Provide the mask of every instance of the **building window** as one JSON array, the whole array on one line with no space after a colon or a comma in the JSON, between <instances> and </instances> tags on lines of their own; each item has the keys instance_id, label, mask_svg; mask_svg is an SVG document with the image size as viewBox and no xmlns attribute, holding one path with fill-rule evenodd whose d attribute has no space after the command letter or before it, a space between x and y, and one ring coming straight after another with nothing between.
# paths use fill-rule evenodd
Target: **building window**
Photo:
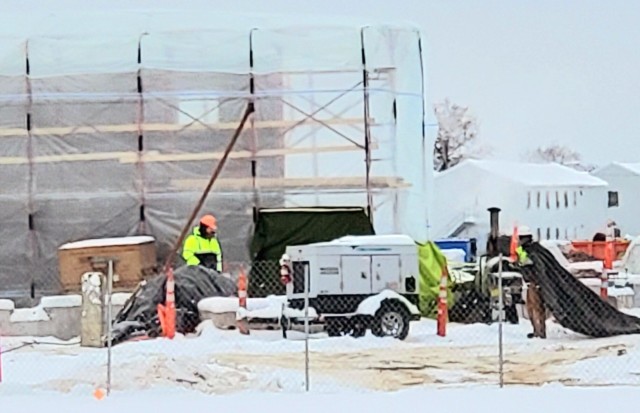
<instances>
[{"instance_id":1,"label":"building window","mask_svg":"<svg viewBox=\"0 0 640 413\"><path fill-rule=\"evenodd\" d=\"M546 239L549 240L551 239L551 230L550 228L546 228Z\"/></svg>"},{"instance_id":2,"label":"building window","mask_svg":"<svg viewBox=\"0 0 640 413\"><path fill-rule=\"evenodd\" d=\"M541 228L538 227L536 231L537 239L538 241L541 240Z\"/></svg>"},{"instance_id":3,"label":"building window","mask_svg":"<svg viewBox=\"0 0 640 413\"><path fill-rule=\"evenodd\" d=\"M573 193L573 203L574 207L577 206L577 193L575 190Z\"/></svg>"},{"instance_id":4,"label":"building window","mask_svg":"<svg viewBox=\"0 0 640 413\"><path fill-rule=\"evenodd\" d=\"M537 208L539 209L541 206L541 195L540 191L537 191Z\"/></svg>"},{"instance_id":5,"label":"building window","mask_svg":"<svg viewBox=\"0 0 640 413\"><path fill-rule=\"evenodd\" d=\"M618 192L616 191L609 191L608 194L608 207L618 207L619 205Z\"/></svg>"},{"instance_id":6,"label":"building window","mask_svg":"<svg viewBox=\"0 0 640 413\"><path fill-rule=\"evenodd\" d=\"M531 193L529 190L527 193L527 209L530 209L531 207Z\"/></svg>"},{"instance_id":7,"label":"building window","mask_svg":"<svg viewBox=\"0 0 640 413\"><path fill-rule=\"evenodd\" d=\"M559 209L560 207L560 198L559 193L557 190L555 193L556 207L556 209Z\"/></svg>"},{"instance_id":8,"label":"building window","mask_svg":"<svg viewBox=\"0 0 640 413\"><path fill-rule=\"evenodd\" d=\"M565 191L564 194L564 204L565 208L569 208L569 196L567 191Z\"/></svg>"},{"instance_id":9,"label":"building window","mask_svg":"<svg viewBox=\"0 0 640 413\"><path fill-rule=\"evenodd\" d=\"M555 237L556 241L558 239L560 239L560 230L561 229L557 228L555 230Z\"/></svg>"},{"instance_id":10,"label":"building window","mask_svg":"<svg viewBox=\"0 0 640 413\"><path fill-rule=\"evenodd\" d=\"M564 231L564 239L567 240L569 239L569 233L568 228L565 228Z\"/></svg>"},{"instance_id":11,"label":"building window","mask_svg":"<svg viewBox=\"0 0 640 413\"><path fill-rule=\"evenodd\" d=\"M546 191L546 208L549 209L550 209L550 192L548 191Z\"/></svg>"}]
</instances>

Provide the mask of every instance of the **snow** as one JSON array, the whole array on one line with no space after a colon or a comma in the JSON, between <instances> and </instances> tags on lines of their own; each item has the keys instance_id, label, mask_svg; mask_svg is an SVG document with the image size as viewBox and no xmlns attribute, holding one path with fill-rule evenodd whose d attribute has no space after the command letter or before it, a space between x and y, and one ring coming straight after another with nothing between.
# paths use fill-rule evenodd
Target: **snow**
<instances>
[{"instance_id":1,"label":"snow","mask_svg":"<svg viewBox=\"0 0 640 413\"><path fill-rule=\"evenodd\" d=\"M82 295L63 295L61 296L46 296L41 298L40 306L43 308L62 308L77 307L81 306L82 302Z\"/></svg>"},{"instance_id":2,"label":"snow","mask_svg":"<svg viewBox=\"0 0 640 413\"><path fill-rule=\"evenodd\" d=\"M489 174L494 175L509 181L516 182L529 187L604 187L608 186L607 182L588 173L575 170L571 168L554 163L542 164L517 162L513 161L491 160L472 160L465 160L460 166L466 164ZM448 174L456 168L452 168L439 174L440 175Z\"/></svg>"},{"instance_id":3,"label":"snow","mask_svg":"<svg viewBox=\"0 0 640 413\"><path fill-rule=\"evenodd\" d=\"M111 238L93 239L78 241L64 244L58 249L62 250L77 249L85 248L106 247L114 246L137 245L151 242L155 242L155 238L150 236L132 236L130 237L121 237Z\"/></svg>"},{"instance_id":4,"label":"snow","mask_svg":"<svg viewBox=\"0 0 640 413\"><path fill-rule=\"evenodd\" d=\"M358 236L348 236L342 237L331 242L338 244L359 245L416 245L414 240L409 236L402 234L391 234L387 235Z\"/></svg>"},{"instance_id":5,"label":"snow","mask_svg":"<svg viewBox=\"0 0 640 413\"><path fill-rule=\"evenodd\" d=\"M75 403L90 403L91 412L101 408L132 410L141 402L147 409L155 402L166 408L177 402L181 409L203 405L221 407L226 403L244 411L253 408L253 401L282 400L282 408L271 405L270 409L300 408L295 403L309 403L306 410L318 408L313 401L328 399L322 403L323 411L331 407L331 400L341 401L338 412L353 406L364 409L368 400L395 400L394 404L411 401L413 408L418 404L436 405L434 398L443 397L438 410L452 408L476 412L485 404L494 413L503 408L520 412L527 411L526 398L508 401L510 397L542 397L546 394L564 395L550 411L556 411L572 392L577 395L584 391L585 395L601 392L598 397L622 397L614 387L596 389L589 386L640 385L640 336L624 336L591 340L548 321L548 340L530 340L525 337L532 327L525 319L518 325L504 324L505 378L513 384L502 390L497 388L498 325L470 325L448 324L446 337L437 337L435 320L423 320L412 324L410 335L405 341L374 337L368 332L364 338L341 337L329 338L325 333L311 334L309 338L311 394L304 396L304 333L289 331L289 339L283 339L280 331L254 330L247 337L236 332L216 329L210 321L203 322L194 335L179 335L173 340L160 339L119 344L113 348L113 395L99 402L91 396L96 387L105 387L107 349L82 348L73 342L14 337L3 337L3 349L14 349L26 342L29 346L3 354L3 382L0 389L4 409L8 398L29 411L37 411L34 404L41 400L65 400ZM571 412L579 406L580 400L571 400ZM577 388L565 387L562 383L581 386ZM606 407L614 409L617 399ZM487 403L479 403L481 397L487 397ZM631 403L631 408L637 411L637 403ZM381 401L376 408L387 406ZM616 412L631 411L615 408Z\"/></svg>"},{"instance_id":6,"label":"snow","mask_svg":"<svg viewBox=\"0 0 640 413\"><path fill-rule=\"evenodd\" d=\"M449 262L465 262L466 252L462 249L457 248L454 248L450 249L443 249L441 250L442 254L446 257Z\"/></svg>"},{"instance_id":7,"label":"snow","mask_svg":"<svg viewBox=\"0 0 640 413\"><path fill-rule=\"evenodd\" d=\"M319 242L310 245L321 246L326 246L345 245L349 246L356 245L360 246L363 245L368 245L385 246L389 245L416 246L417 248L415 241L410 236L402 234L389 234L385 235L374 235L352 236L345 236L326 242Z\"/></svg>"},{"instance_id":8,"label":"snow","mask_svg":"<svg viewBox=\"0 0 640 413\"><path fill-rule=\"evenodd\" d=\"M7 299L0 299L0 311L13 311L15 307L15 303L11 300Z\"/></svg>"},{"instance_id":9,"label":"snow","mask_svg":"<svg viewBox=\"0 0 640 413\"><path fill-rule=\"evenodd\" d=\"M238 297L212 297L201 300L198 304L199 311L204 312L208 312L213 314L236 313L236 318L239 320L247 318L252 319L279 319L283 314L283 304L286 304L286 296L272 296L264 298L247 298L247 308L240 308ZM284 315L291 318L304 317L304 310L297 310L286 307L284 309ZM308 314L310 318L317 318L317 313L313 308L309 308Z\"/></svg>"},{"instance_id":10,"label":"snow","mask_svg":"<svg viewBox=\"0 0 640 413\"><path fill-rule=\"evenodd\" d=\"M420 314L419 309L407 299L403 296L391 290L385 290L375 295L367 298L358 305L357 314L374 315L380 307L382 302L387 299L396 299L404 303L412 314Z\"/></svg>"},{"instance_id":11,"label":"snow","mask_svg":"<svg viewBox=\"0 0 640 413\"><path fill-rule=\"evenodd\" d=\"M111 298L112 304L112 305L119 306L124 306L127 300L131 297L132 293L114 293Z\"/></svg>"},{"instance_id":12,"label":"snow","mask_svg":"<svg viewBox=\"0 0 640 413\"><path fill-rule=\"evenodd\" d=\"M275 412L287 413L292 412L319 413L348 411L379 412L414 412L417 406L436 406L439 413L471 412L476 413L503 413L575 412L587 413L607 411L618 413L631 413L637 411L637 404L640 399L636 389L620 387L606 388L569 388L561 386L548 385L538 388L509 387L504 389L468 387L456 389L415 389L389 393L301 394L273 394L254 392L231 395L209 396L174 389L158 388L143 392L128 391L121 394L115 394L100 401L93 399L89 392L60 395L45 394L34 398L31 393L20 388L10 387L0 390L4 409L13 413L51 411L52 405L64 406L64 411L102 413L141 411L152 411L156 413L183 411L209 411L213 405L216 411Z\"/></svg>"},{"instance_id":13,"label":"snow","mask_svg":"<svg viewBox=\"0 0 640 413\"><path fill-rule=\"evenodd\" d=\"M40 306L30 308L22 308L16 309L11 313L10 320L11 323L28 322L49 321L51 320L48 314L44 308Z\"/></svg>"}]
</instances>

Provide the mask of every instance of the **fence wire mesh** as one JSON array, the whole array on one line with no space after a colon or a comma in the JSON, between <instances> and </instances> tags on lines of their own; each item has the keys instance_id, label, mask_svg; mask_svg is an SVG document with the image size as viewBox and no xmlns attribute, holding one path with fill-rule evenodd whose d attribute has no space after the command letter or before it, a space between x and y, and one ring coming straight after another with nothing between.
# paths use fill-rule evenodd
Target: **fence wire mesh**
<instances>
[{"instance_id":1,"label":"fence wire mesh","mask_svg":"<svg viewBox=\"0 0 640 413\"><path fill-rule=\"evenodd\" d=\"M584 335L563 326L551 311L538 312L529 281L516 288L507 265L486 281L492 293L484 300L475 288L476 276L469 265L450 265L449 319L444 337L439 335L432 302L416 302L423 316L411 322L404 307L382 306L353 317L330 319L329 313L354 314L358 302L348 297L330 297L322 302L316 298L288 301L279 261L260 261L252 263L227 262L222 274L199 269L192 278L181 267L176 270L177 335L171 340L164 337L156 306L143 302L149 298L164 303L164 278L160 284L152 276L138 292L113 292L112 299L114 322L111 332L114 338L110 357L107 346L108 324L87 323L88 317L105 317L108 310L107 272L94 274L96 278L83 285L83 295L50 296L41 299L38 307L13 310L7 322L29 321L24 329L11 337L2 337L2 383L19 383L57 391L119 391L165 385L218 394L252 389L281 392L393 391L412 387L477 385L496 386L560 384L578 386L639 385L640 360L637 355L638 335L626 334L598 338L602 330L620 328L619 313L638 314L617 296L612 280L608 299L600 298L599 278L582 280L590 295L582 307L569 302L566 320L583 319ZM247 277L249 294L244 309L237 289L243 274ZM615 315L608 319L596 316L604 311ZM318 308L325 308L323 321L317 318ZM504 294L501 300L497 290L502 284ZM114 264L114 278L118 278L118 265ZM626 328L638 320L628 318Z\"/></svg>"}]
</instances>

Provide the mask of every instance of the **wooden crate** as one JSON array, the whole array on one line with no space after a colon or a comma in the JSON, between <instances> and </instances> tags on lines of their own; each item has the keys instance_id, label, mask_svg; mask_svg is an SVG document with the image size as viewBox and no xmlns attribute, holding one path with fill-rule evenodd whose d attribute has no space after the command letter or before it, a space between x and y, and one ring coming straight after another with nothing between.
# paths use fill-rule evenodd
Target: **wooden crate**
<instances>
[{"instance_id":1,"label":"wooden crate","mask_svg":"<svg viewBox=\"0 0 640 413\"><path fill-rule=\"evenodd\" d=\"M107 274L107 264L95 262L101 258L113 258L117 260L114 264L114 289L121 290L129 290L134 288L140 281L157 272L157 262L155 238L148 236L134 236L132 237L94 239L79 241L65 244L58 248L59 276L63 289L67 292L79 292L81 288L81 278L84 273L94 271L100 271Z\"/></svg>"}]
</instances>

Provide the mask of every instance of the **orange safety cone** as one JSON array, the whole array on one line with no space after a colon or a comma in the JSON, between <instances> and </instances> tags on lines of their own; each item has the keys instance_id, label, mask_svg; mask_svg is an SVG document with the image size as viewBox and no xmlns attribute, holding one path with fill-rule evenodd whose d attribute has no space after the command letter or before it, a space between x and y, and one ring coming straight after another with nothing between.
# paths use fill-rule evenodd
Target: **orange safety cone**
<instances>
[{"instance_id":1,"label":"orange safety cone","mask_svg":"<svg viewBox=\"0 0 640 413\"><path fill-rule=\"evenodd\" d=\"M239 307L242 308L247 309L247 300L248 296L247 291L248 283L246 274L243 267L240 267L240 273L238 279L238 289ZM244 319L237 320L237 326L240 333L246 335L250 334L250 332L246 318L242 318Z\"/></svg>"},{"instance_id":2,"label":"orange safety cone","mask_svg":"<svg viewBox=\"0 0 640 413\"><path fill-rule=\"evenodd\" d=\"M167 269L166 293L165 304L166 305L158 304L157 309L162 331L164 337L171 339L175 338L176 326L176 318L175 295L175 281L172 267Z\"/></svg>"},{"instance_id":3,"label":"orange safety cone","mask_svg":"<svg viewBox=\"0 0 640 413\"><path fill-rule=\"evenodd\" d=\"M448 274L448 268L445 263L445 265L441 273L439 289L438 301L437 314L437 335L441 337L446 337L446 326L448 318L447 288L449 272Z\"/></svg>"},{"instance_id":4,"label":"orange safety cone","mask_svg":"<svg viewBox=\"0 0 640 413\"><path fill-rule=\"evenodd\" d=\"M513 232L511 239L510 246L510 257L513 262L517 261L517 249L519 245L519 240L518 229L517 225L514 225Z\"/></svg>"}]
</instances>

